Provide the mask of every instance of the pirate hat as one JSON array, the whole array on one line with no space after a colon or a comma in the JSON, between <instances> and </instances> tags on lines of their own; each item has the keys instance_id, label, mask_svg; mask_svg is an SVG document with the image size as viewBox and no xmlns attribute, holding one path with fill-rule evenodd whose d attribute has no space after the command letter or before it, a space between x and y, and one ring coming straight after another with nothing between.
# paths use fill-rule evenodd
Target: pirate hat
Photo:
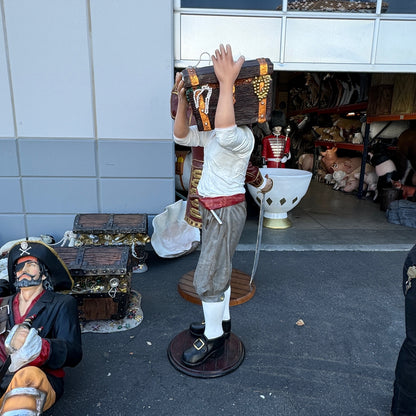
<instances>
[{"instance_id":1,"label":"pirate hat","mask_svg":"<svg viewBox=\"0 0 416 416\"><path fill-rule=\"evenodd\" d=\"M55 291L66 290L72 289L74 283L69 271L65 264L56 252L56 251L46 244L40 241L25 241L27 240L17 243L11 248L8 257L8 271L10 281L14 275L13 267L16 261L20 258L28 256L36 257L38 259L45 265L49 272L50 278Z\"/></svg>"}]
</instances>

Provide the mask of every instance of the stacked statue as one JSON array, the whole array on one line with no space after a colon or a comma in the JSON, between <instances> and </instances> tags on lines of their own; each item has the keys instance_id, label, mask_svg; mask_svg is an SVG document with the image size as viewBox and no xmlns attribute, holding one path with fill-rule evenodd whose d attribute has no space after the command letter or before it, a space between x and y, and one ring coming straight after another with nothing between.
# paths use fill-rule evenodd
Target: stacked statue
<instances>
[{"instance_id":1,"label":"stacked statue","mask_svg":"<svg viewBox=\"0 0 416 416\"><path fill-rule=\"evenodd\" d=\"M190 331L195 338L192 346L183 352L182 361L187 367L195 367L205 362L209 358L222 353L225 341L230 335L231 323L229 306L231 291L232 258L240 238L246 220L245 182L249 161L254 145L254 137L249 127L236 125L233 98L233 87L244 61L243 56L234 62L230 45L220 46L212 57L215 74L219 82L219 97L215 117L215 130L199 131L196 126L189 126L187 114L188 103L186 99L184 86L181 74L177 75L175 84L178 92L178 107L174 127L175 142L181 145L194 147L202 147L204 151L202 173L197 186L197 190L202 227L201 253L194 275L194 286L203 306L204 322L191 324ZM251 173L252 178L256 177L259 189L263 192L268 192L273 185L269 178L258 180L259 176Z\"/></svg>"}]
</instances>

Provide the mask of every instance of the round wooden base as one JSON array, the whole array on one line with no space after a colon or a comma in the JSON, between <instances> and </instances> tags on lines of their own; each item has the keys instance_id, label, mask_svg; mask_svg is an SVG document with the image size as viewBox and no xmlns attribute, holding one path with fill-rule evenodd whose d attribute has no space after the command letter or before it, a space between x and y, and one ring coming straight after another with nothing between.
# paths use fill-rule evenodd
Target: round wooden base
<instances>
[{"instance_id":1,"label":"round wooden base","mask_svg":"<svg viewBox=\"0 0 416 416\"><path fill-rule=\"evenodd\" d=\"M251 277L245 273L235 269L233 269L231 279L231 291L230 306L238 305L246 302L254 296L256 289L254 283L250 284ZM181 277L178 284L178 291L183 298L193 303L201 305L201 301L195 291L193 284L194 270L192 270Z\"/></svg>"},{"instance_id":2,"label":"round wooden base","mask_svg":"<svg viewBox=\"0 0 416 416\"><path fill-rule=\"evenodd\" d=\"M224 351L221 355L214 358L210 357L203 363L198 366L192 367L186 366L182 361L182 355L184 351L191 347L195 339L187 329L177 335L170 343L167 351L169 360L175 369L187 375L200 378L213 378L223 376L230 373L238 368L244 359L245 355L245 351L244 346L240 339L235 334L231 333L229 338L225 340Z\"/></svg>"}]
</instances>

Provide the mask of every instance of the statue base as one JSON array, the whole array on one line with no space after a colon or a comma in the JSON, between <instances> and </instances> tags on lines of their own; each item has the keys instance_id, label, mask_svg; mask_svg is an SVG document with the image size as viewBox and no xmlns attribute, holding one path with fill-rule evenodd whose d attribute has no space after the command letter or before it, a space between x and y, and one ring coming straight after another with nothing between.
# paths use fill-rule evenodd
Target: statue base
<instances>
[{"instance_id":1,"label":"statue base","mask_svg":"<svg viewBox=\"0 0 416 416\"><path fill-rule=\"evenodd\" d=\"M177 335L170 343L167 351L169 360L175 369L189 376L200 378L213 378L223 376L232 372L240 366L245 356L245 351L243 343L235 334L231 333L229 338L225 340L224 351L220 356L208 358L205 362L197 366L191 367L185 365L182 361L182 355L184 351L191 347L196 338L187 329Z\"/></svg>"},{"instance_id":2,"label":"statue base","mask_svg":"<svg viewBox=\"0 0 416 416\"><path fill-rule=\"evenodd\" d=\"M264 217L263 224L264 227L274 229L286 229L291 227L292 226L292 222L287 217L285 218L268 218Z\"/></svg>"}]
</instances>

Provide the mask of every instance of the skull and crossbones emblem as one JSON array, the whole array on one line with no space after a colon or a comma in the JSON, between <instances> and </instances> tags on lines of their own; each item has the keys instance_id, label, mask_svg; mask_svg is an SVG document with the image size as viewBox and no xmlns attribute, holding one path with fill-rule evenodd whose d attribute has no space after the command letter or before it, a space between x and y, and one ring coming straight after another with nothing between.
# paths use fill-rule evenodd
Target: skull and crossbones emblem
<instances>
[{"instance_id":1,"label":"skull and crossbones emblem","mask_svg":"<svg viewBox=\"0 0 416 416\"><path fill-rule=\"evenodd\" d=\"M22 241L24 242L21 242L19 250L21 254L20 253L21 258L23 255L30 255L29 250L31 250L32 247L30 247L27 241Z\"/></svg>"}]
</instances>

